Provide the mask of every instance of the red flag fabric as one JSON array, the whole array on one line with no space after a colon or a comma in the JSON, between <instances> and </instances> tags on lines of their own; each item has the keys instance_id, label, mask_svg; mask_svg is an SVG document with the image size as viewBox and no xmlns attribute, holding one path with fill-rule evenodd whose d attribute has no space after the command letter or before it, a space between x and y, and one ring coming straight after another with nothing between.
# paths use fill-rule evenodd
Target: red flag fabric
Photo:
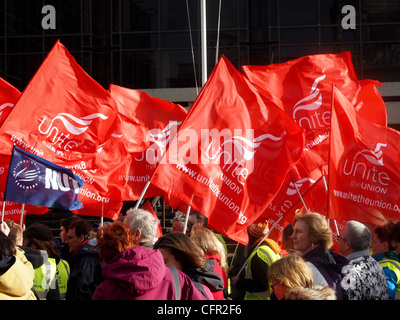
<instances>
[{"instance_id":1,"label":"red flag fabric","mask_svg":"<svg viewBox=\"0 0 400 320\"><path fill-rule=\"evenodd\" d=\"M332 84L338 87L352 102L357 110L372 121L381 125L386 125L386 110L383 101L375 87L380 82L368 80L359 81L354 71L349 51L338 54L326 54L306 56L283 63L264 66L244 66L243 71L250 80L262 89L265 95L284 110L302 127L306 130L306 144L301 158L292 170L293 175L297 175L296 181L308 181L298 190L303 197L308 189L313 186L314 182L322 178L322 168L328 165L331 106ZM263 218L270 216L271 222L275 221L283 211L293 211L290 206L296 198L286 195L286 191L290 189L291 179L287 179L284 183L280 192L269 207L263 214ZM294 208L303 207L299 200ZM320 208L323 212L317 211L323 214L327 214L325 208ZM286 220L294 218L292 214L288 214ZM306 202L307 207L311 205Z\"/></svg>"},{"instance_id":2,"label":"red flag fabric","mask_svg":"<svg viewBox=\"0 0 400 320\"><path fill-rule=\"evenodd\" d=\"M148 211L157 219L158 219L158 217L153 208L150 202L150 200L148 200L143 204L142 208ZM157 229L156 235L155 238L157 239L163 236L161 225L159 222Z\"/></svg>"},{"instance_id":3,"label":"red flag fabric","mask_svg":"<svg viewBox=\"0 0 400 320\"><path fill-rule=\"evenodd\" d=\"M10 155L13 144L54 163L71 169L82 178L85 184L80 193L79 198L85 206L76 213L83 215L102 216L113 219L117 218L122 205L121 187L115 180L122 171L124 175L130 166L130 159L123 143L119 141L115 134L120 134L122 125L127 122L118 111L117 105L109 92L102 87L84 71L61 43L58 40L22 94L0 129L0 154L6 157ZM130 145L131 151L140 152L148 146L141 141L143 129L137 121L130 120L130 126L131 134L138 137L138 143Z\"/></svg>"},{"instance_id":4,"label":"red flag fabric","mask_svg":"<svg viewBox=\"0 0 400 320\"><path fill-rule=\"evenodd\" d=\"M175 136L180 125L187 115L187 111L181 105L153 97L143 92L136 90L122 87L115 85L110 85L109 90L116 102L120 113L129 118L134 117L145 130L145 136L144 140L148 143L148 148L144 151L140 153L131 152L131 163L129 174L120 176L121 182L127 183L125 200L136 200L140 198L142 192L154 171L163 154L167 148L169 143ZM162 195L162 191L151 184L145 194L147 198ZM129 135L127 139L137 139L136 136ZM128 128L123 132L128 132Z\"/></svg>"},{"instance_id":5,"label":"red flag fabric","mask_svg":"<svg viewBox=\"0 0 400 320\"><path fill-rule=\"evenodd\" d=\"M381 83L379 81L367 80L360 80L359 83L360 87L356 95L355 99L353 99L353 104L357 112L366 119L376 124L383 126L387 126L387 117L386 108L383 100L376 86L381 86Z\"/></svg>"},{"instance_id":6,"label":"red flag fabric","mask_svg":"<svg viewBox=\"0 0 400 320\"><path fill-rule=\"evenodd\" d=\"M225 57L222 57L195 102L175 138L170 144L163 161L157 167L151 179L153 184L175 198L179 199L207 217L210 228L244 244L248 242L247 227L264 211L280 188L290 167L299 160L304 144L303 130L286 114L261 95L253 85L244 79L243 75L236 70Z\"/></svg>"},{"instance_id":7,"label":"red flag fabric","mask_svg":"<svg viewBox=\"0 0 400 320\"><path fill-rule=\"evenodd\" d=\"M400 177L399 173L400 155L400 132L387 127L377 125L365 119L357 113L353 106L338 89L334 88L333 93L330 160L329 165L329 217L341 221L354 220L373 225L382 225L386 219L398 220L400 216Z\"/></svg>"},{"instance_id":8,"label":"red flag fabric","mask_svg":"<svg viewBox=\"0 0 400 320\"><path fill-rule=\"evenodd\" d=\"M0 80L0 126L4 121L4 120L12 109L14 105L20 96L20 91L16 88L3 79L1 77Z\"/></svg>"},{"instance_id":9,"label":"red flag fabric","mask_svg":"<svg viewBox=\"0 0 400 320\"><path fill-rule=\"evenodd\" d=\"M94 161L98 149L109 137L117 115L117 107L107 90L103 88L84 71L61 43L58 40L21 95L14 108L0 128L0 154L10 155L13 144L36 155L40 156L58 165L64 165L78 161L86 161L86 168L95 167Z\"/></svg>"},{"instance_id":10,"label":"red flag fabric","mask_svg":"<svg viewBox=\"0 0 400 320\"><path fill-rule=\"evenodd\" d=\"M306 132L306 149L315 149L327 163L328 157L328 142L331 111L331 93L333 84L343 92L349 99L353 99L359 88L359 83L353 67L349 51L337 54L322 54L306 56L283 63L264 66L243 66L242 70L248 79L264 90L270 99L289 114Z\"/></svg>"}]
</instances>

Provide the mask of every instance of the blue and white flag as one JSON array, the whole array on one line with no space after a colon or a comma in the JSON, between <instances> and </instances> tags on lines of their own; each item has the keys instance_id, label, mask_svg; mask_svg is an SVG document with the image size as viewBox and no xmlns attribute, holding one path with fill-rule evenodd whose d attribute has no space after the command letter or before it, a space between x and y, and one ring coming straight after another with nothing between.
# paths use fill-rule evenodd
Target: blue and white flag
<instances>
[{"instance_id":1,"label":"blue and white flag","mask_svg":"<svg viewBox=\"0 0 400 320\"><path fill-rule=\"evenodd\" d=\"M73 174L71 170L54 164L46 160L14 146L9 169L4 199L6 201L42 206L49 207L60 208L68 210L74 210L83 208L83 204L77 199L80 189L83 185L83 181L77 176Z\"/></svg>"}]
</instances>

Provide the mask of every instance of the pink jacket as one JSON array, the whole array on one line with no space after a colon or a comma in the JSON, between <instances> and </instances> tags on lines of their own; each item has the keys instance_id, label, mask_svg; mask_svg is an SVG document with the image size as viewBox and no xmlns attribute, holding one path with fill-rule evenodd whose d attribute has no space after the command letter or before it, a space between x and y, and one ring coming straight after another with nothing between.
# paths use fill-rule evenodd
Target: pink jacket
<instances>
[{"instance_id":1,"label":"pink jacket","mask_svg":"<svg viewBox=\"0 0 400 320\"><path fill-rule=\"evenodd\" d=\"M174 281L171 270L165 266L162 254L157 250L153 250L140 246L127 249L119 254L107 264L103 267L103 275L104 281L97 288L93 296L92 300L175 300ZM181 292L181 300L204 300L203 295L196 289L188 276L178 270Z\"/></svg>"}]
</instances>

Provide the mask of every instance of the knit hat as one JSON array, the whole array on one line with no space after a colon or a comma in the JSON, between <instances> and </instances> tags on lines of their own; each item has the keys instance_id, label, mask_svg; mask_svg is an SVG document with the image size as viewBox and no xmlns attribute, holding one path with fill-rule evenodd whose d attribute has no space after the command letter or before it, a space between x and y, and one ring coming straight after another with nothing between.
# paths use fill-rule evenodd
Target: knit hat
<instances>
[{"instance_id":1,"label":"knit hat","mask_svg":"<svg viewBox=\"0 0 400 320\"><path fill-rule=\"evenodd\" d=\"M51 241L53 237L51 229L47 226L43 224L39 223L33 223L27 227L23 234L25 238L31 238L43 241Z\"/></svg>"},{"instance_id":2,"label":"knit hat","mask_svg":"<svg viewBox=\"0 0 400 320\"><path fill-rule=\"evenodd\" d=\"M264 220L266 221L255 223L254 223L249 227L248 232L253 236L257 238L262 237L263 237L268 233L269 229L269 224L267 220Z\"/></svg>"}]
</instances>

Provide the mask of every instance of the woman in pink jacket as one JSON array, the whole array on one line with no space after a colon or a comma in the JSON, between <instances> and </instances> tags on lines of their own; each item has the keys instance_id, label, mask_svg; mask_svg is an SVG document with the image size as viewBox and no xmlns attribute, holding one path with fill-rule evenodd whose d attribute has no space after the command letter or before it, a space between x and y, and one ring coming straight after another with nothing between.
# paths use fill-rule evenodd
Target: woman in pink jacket
<instances>
[{"instance_id":1,"label":"woman in pink jacket","mask_svg":"<svg viewBox=\"0 0 400 320\"><path fill-rule=\"evenodd\" d=\"M152 250L138 245L138 242L136 237L129 227L122 223L117 221L108 226L100 229L97 234L99 253L101 258L105 264L103 271L104 282L98 286L93 296L92 300L172 300L176 299L185 300L204 300L203 295L196 289L188 276L178 270L166 267L162 254L157 250Z\"/></svg>"}]
</instances>

